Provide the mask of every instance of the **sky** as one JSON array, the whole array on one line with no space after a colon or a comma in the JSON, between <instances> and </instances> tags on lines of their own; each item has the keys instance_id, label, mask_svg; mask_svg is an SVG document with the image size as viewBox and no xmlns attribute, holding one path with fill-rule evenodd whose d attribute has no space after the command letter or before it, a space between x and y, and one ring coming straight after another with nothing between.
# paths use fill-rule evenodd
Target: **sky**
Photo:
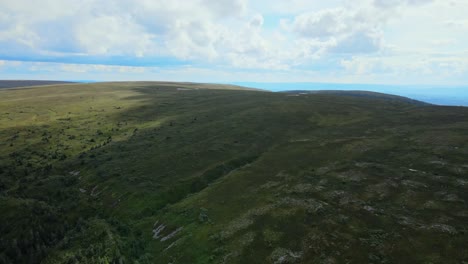
<instances>
[{"instance_id":1,"label":"sky","mask_svg":"<svg viewBox=\"0 0 468 264\"><path fill-rule=\"evenodd\" d=\"M468 0L232 0L44 0L40 1L22 0L0 0L0 79L92 80L97 81L153 80L209 82L272 82L357 83L399 85L438 85L453 86L468 85Z\"/></svg>"}]
</instances>

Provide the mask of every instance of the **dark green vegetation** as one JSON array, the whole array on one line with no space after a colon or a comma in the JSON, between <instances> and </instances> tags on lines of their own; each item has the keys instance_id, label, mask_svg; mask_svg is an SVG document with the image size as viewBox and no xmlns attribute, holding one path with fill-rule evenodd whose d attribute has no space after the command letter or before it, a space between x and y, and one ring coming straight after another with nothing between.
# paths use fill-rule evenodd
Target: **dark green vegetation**
<instances>
[{"instance_id":1,"label":"dark green vegetation","mask_svg":"<svg viewBox=\"0 0 468 264\"><path fill-rule=\"evenodd\" d=\"M109 83L105 84L71 85L0 91L0 250L0 263L421 263L465 263L468 259L468 108L421 105L402 100L330 94L290 94L243 90L228 86L160 83Z\"/></svg>"},{"instance_id":2,"label":"dark green vegetation","mask_svg":"<svg viewBox=\"0 0 468 264\"><path fill-rule=\"evenodd\" d=\"M404 102L416 105L430 105L427 103L423 102L412 99L405 97L394 95L374 92L364 91L357 91L349 90L351 91L339 90L324 90L310 91L293 90L289 91L285 91L285 93L294 94L318 94L339 95L355 97L359 97L372 98L390 101Z\"/></svg>"}]
</instances>

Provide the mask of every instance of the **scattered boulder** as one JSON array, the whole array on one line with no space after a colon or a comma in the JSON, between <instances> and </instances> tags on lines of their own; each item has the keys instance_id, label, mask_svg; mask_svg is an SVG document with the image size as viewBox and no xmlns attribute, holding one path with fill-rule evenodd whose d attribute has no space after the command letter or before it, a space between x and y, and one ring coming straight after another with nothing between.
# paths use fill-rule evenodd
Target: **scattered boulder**
<instances>
[{"instance_id":1,"label":"scattered boulder","mask_svg":"<svg viewBox=\"0 0 468 264\"><path fill-rule=\"evenodd\" d=\"M163 242L172 238L180 232L183 228L184 227L179 227L168 235L160 239L162 240L159 241Z\"/></svg>"},{"instance_id":2,"label":"scattered boulder","mask_svg":"<svg viewBox=\"0 0 468 264\"><path fill-rule=\"evenodd\" d=\"M159 224L159 221L156 221L153 226L153 230L152 231L153 235L153 239L160 239L161 242L164 242L172 238L178 234L183 228L184 227L180 227L176 229L167 235L163 236L162 233L166 228L166 225L162 224ZM174 245L172 244L166 249L168 249Z\"/></svg>"},{"instance_id":3,"label":"scattered boulder","mask_svg":"<svg viewBox=\"0 0 468 264\"><path fill-rule=\"evenodd\" d=\"M270 258L271 262L275 264L297 263L301 260L303 253L301 252L294 252L288 249L281 248L277 248L271 253Z\"/></svg>"},{"instance_id":4,"label":"scattered boulder","mask_svg":"<svg viewBox=\"0 0 468 264\"><path fill-rule=\"evenodd\" d=\"M447 233L452 235L457 234L457 230L453 227L449 225L445 224L431 224L427 229L436 231L444 233Z\"/></svg>"},{"instance_id":5,"label":"scattered boulder","mask_svg":"<svg viewBox=\"0 0 468 264\"><path fill-rule=\"evenodd\" d=\"M73 176L78 176L80 173L80 171L72 171L68 173Z\"/></svg>"},{"instance_id":6,"label":"scattered boulder","mask_svg":"<svg viewBox=\"0 0 468 264\"><path fill-rule=\"evenodd\" d=\"M157 220L153 226L153 231L152 229L153 235L153 239L158 239L160 238L160 234L166 227L166 226L162 224L158 225L158 221Z\"/></svg>"}]
</instances>

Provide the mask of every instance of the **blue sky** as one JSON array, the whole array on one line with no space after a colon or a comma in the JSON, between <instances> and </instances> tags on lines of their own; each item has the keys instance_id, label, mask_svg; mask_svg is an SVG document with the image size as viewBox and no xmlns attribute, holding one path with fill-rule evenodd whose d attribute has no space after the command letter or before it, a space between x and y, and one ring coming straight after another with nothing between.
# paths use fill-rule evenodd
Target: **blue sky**
<instances>
[{"instance_id":1,"label":"blue sky","mask_svg":"<svg viewBox=\"0 0 468 264\"><path fill-rule=\"evenodd\" d=\"M121 0L45 0L41 1L19 0L1 0L0 5L0 79L40 79L114 81L123 80L155 80L217 82L276 82L359 83L397 85L425 85L460 86L468 83L468 0L331 0L327 1L309 0Z\"/></svg>"}]
</instances>

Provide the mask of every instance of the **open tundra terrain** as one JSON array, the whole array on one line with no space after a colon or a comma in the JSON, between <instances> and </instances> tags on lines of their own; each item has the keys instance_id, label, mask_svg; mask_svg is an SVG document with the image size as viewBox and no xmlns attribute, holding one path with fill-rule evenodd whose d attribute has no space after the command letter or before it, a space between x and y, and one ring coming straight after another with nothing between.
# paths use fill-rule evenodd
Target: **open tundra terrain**
<instances>
[{"instance_id":1,"label":"open tundra terrain","mask_svg":"<svg viewBox=\"0 0 468 264\"><path fill-rule=\"evenodd\" d=\"M468 263L468 108L435 106L400 97L360 92L308 93L304 92L276 93L225 85L182 83L130 82L126 83L62 84L23 89L0 89L0 263L321 263Z\"/></svg>"}]
</instances>

